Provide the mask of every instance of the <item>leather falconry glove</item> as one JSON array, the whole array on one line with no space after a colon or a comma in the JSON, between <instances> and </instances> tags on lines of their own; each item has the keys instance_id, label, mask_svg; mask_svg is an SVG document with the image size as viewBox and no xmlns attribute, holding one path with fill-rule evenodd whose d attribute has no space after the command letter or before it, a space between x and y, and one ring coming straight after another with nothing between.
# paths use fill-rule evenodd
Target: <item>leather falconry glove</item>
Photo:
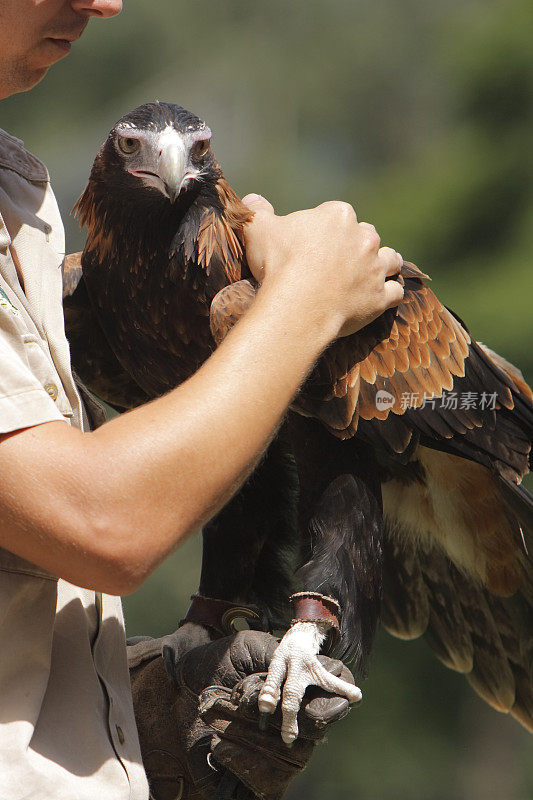
<instances>
[{"instance_id":1,"label":"leather falconry glove","mask_svg":"<svg viewBox=\"0 0 533 800\"><path fill-rule=\"evenodd\" d=\"M260 730L257 700L278 640L269 634L257 631L243 631L234 635L197 647L183 654L181 647L175 662L170 637L164 637L165 660L172 663L173 681L168 677L163 658L154 654L155 639L146 643L150 660L146 661L137 655L130 667L133 698L143 760L148 777L153 800L278 800L282 798L290 781L307 764L315 745L325 735L328 725L348 714L350 704L344 697L327 693L315 687L307 691L298 717L299 737L290 748L284 744L280 736L281 714L279 710L271 716L266 730ZM352 675L342 662L320 656L321 662L333 674L353 683Z\"/></svg>"}]
</instances>

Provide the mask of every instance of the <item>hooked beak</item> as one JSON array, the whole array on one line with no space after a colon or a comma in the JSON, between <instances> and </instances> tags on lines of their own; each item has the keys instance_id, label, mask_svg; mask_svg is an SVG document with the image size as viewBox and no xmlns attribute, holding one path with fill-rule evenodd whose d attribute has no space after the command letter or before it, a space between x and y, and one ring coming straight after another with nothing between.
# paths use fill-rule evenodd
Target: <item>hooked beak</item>
<instances>
[{"instance_id":1,"label":"hooked beak","mask_svg":"<svg viewBox=\"0 0 533 800\"><path fill-rule=\"evenodd\" d=\"M164 187L164 193L174 203L187 181L195 178L193 170L189 169L189 155L182 137L172 128L161 135L159 142L158 167L157 171Z\"/></svg>"},{"instance_id":2,"label":"hooked beak","mask_svg":"<svg viewBox=\"0 0 533 800\"><path fill-rule=\"evenodd\" d=\"M200 173L199 169L191 163L190 154L192 146L198 141L210 138L210 132L207 127L202 131L187 135L182 135L171 126L159 135L154 153L153 170L143 169L129 169L130 173L142 179L144 184L157 189L173 203L175 202L187 184L196 179Z\"/></svg>"},{"instance_id":3,"label":"hooked beak","mask_svg":"<svg viewBox=\"0 0 533 800\"><path fill-rule=\"evenodd\" d=\"M167 183L165 183L165 192L168 198L170 199L171 203L175 202L179 195L182 187L177 187L177 189L175 185L170 185Z\"/></svg>"}]
</instances>

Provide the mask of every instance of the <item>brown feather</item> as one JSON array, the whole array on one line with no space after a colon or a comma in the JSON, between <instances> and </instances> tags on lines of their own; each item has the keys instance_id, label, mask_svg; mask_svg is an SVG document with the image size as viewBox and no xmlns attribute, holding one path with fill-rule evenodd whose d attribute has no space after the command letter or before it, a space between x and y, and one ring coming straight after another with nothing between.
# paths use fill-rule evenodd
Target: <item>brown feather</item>
<instances>
[{"instance_id":1,"label":"brown feather","mask_svg":"<svg viewBox=\"0 0 533 800\"><path fill-rule=\"evenodd\" d=\"M66 255L62 267L63 289L63 299L73 294L81 278L82 274L81 258L82 254L81 252Z\"/></svg>"},{"instance_id":2,"label":"brown feather","mask_svg":"<svg viewBox=\"0 0 533 800\"><path fill-rule=\"evenodd\" d=\"M441 397L444 392L453 389L455 375L464 375L464 361L468 354L469 334L425 285L417 284L405 288L405 299L398 309L386 336L366 353L360 347L348 349L349 343L341 340L333 344L322 357L319 371L312 375L301 395L315 391L326 370L334 383L336 435L343 435L356 429L353 418L353 409L357 407L360 418L385 420L392 410L377 408L375 400L375 392L369 393L363 390L365 384L375 385L376 389L383 388L395 397L392 412L401 416L405 410L401 405L402 394L414 393L414 406L420 406L424 397ZM319 419L331 427L331 415L325 409L332 396L323 391L321 404L315 395L313 406ZM355 403L353 397L347 398L354 383L350 376L356 363L360 364L361 389ZM346 405L344 412L338 401L343 397L346 393ZM382 386L378 384L378 377L387 380ZM406 272L413 272L413 265L407 265ZM364 341L364 330L358 337ZM359 352L362 357L358 363Z\"/></svg>"},{"instance_id":3,"label":"brown feather","mask_svg":"<svg viewBox=\"0 0 533 800\"><path fill-rule=\"evenodd\" d=\"M383 588L382 621L387 630L396 637L407 640L419 638L426 630L429 620L429 609L428 594L421 567L417 548L405 533L398 537L390 527L383 546L384 569ZM408 591L404 590L408 585Z\"/></svg>"},{"instance_id":4,"label":"brown feather","mask_svg":"<svg viewBox=\"0 0 533 800\"><path fill-rule=\"evenodd\" d=\"M418 461L424 469L425 479L423 483L415 483L405 486L397 481L389 481L383 485L384 514L390 523L410 532L416 539L430 548L436 541L455 565L499 595L511 593L524 583L525 576L521 561L521 549L506 515L505 507L497 487L496 479L483 467L471 461L420 446L413 455L413 461Z\"/></svg>"},{"instance_id":5,"label":"brown feather","mask_svg":"<svg viewBox=\"0 0 533 800\"><path fill-rule=\"evenodd\" d=\"M248 280L242 280L221 290L213 299L210 310L210 325L212 334L217 345L221 343L231 329L253 303L257 291Z\"/></svg>"}]
</instances>

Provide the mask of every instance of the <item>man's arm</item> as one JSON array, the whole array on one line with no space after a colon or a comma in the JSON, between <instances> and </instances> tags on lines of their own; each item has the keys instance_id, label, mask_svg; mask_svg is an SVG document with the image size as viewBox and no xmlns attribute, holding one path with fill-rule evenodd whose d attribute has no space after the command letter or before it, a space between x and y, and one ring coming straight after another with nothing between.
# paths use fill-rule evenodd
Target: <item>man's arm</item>
<instances>
[{"instance_id":1,"label":"man's arm","mask_svg":"<svg viewBox=\"0 0 533 800\"><path fill-rule=\"evenodd\" d=\"M247 255L252 269L263 282L255 303L214 354L193 377L167 395L107 423L93 433L85 434L60 422L51 422L3 436L0 445L0 515L2 520L0 545L76 584L116 594L131 593L180 542L219 510L246 478L270 440L293 397L321 352L335 337L356 331L403 297L398 283L384 279L399 271L401 259L392 249L379 247L379 239L372 226L357 223L353 209L343 203L329 203L308 211L277 218L268 202L258 197L248 202L257 215L247 232Z\"/></svg>"}]
</instances>

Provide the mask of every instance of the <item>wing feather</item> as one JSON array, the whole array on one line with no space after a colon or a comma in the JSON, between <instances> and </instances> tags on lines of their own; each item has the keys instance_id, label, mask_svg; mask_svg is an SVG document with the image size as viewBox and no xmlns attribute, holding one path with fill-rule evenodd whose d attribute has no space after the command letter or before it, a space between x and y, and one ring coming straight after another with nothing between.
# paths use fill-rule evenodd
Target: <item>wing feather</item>
<instances>
[{"instance_id":1,"label":"wing feather","mask_svg":"<svg viewBox=\"0 0 533 800\"><path fill-rule=\"evenodd\" d=\"M87 387L101 399L120 410L130 409L147 401L147 396L121 365L112 350L100 325L89 299L84 281L78 276L75 288L71 279L75 272L69 271L67 275L67 293L64 300L65 331L69 342L73 368Z\"/></svg>"},{"instance_id":2,"label":"wing feather","mask_svg":"<svg viewBox=\"0 0 533 800\"><path fill-rule=\"evenodd\" d=\"M74 292L82 276L82 267L81 262L82 252L77 252L75 253L66 255L62 267L63 289L63 298L71 296Z\"/></svg>"},{"instance_id":3,"label":"wing feather","mask_svg":"<svg viewBox=\"0 0 533 800\"><path fill-rule=\"evenodd\" d=\"M210 309L210 326L213 337L218 346L235 324L252 304L256 294L256 290L249 280L241 280L226 287L218 292L213 299Z\"/></svg>"},{"instance_id":4,"label":"wing feather","mask_svg":"<svg viewBox=\"0 0 533 800\"><path fill-rule=\"evenodd\" d=\"M527 536L532 514L531 498L514 484L509 484L479 465L449 454L436 452L419 446L412 453L415 480L403 481L393 478L383 485L385 519L383 620L386 628L401 639L423 636L439 658L449 668L464 673L472 687L495 709L510 713L526 727L533 731L533 642L533 583L531 563L521 543L522 526Z\"/></svg>"},{"instance_id":5,"label":"wing feather","mask_svg":"<svg viewBox=\"0 0 533 800\"><path fill-rule=\"evenodd\" d=\"M400 541L389 532L383 543L384 594L382 608L382 619L384 626L398 638L409 640L418 638L426 631L429 621L429 604L428 593L421 566L418 550L413 541L406 536Z\"/></svg>"},{"instance_id":6,"label":"wing feather","mask_svg":"<svg viewBox=\"0 0 533 800\"><path fill-rule=\"evenodd\" d=\"M520 614L509 613L508 608L517 605L520 598L498 598L460 572L443 554L435 549L424 551L416 549L408 539L401 541L389 528L384 550L384 581L383 622L388 631L401 639L412 639L422 635L439 658L447 667L463 673L474 690L496 710L510 713L529 730L533 731L532 652L524 653L524 642L531 641L531 606L522 608Z\"/></svg>"}]
</instances>

